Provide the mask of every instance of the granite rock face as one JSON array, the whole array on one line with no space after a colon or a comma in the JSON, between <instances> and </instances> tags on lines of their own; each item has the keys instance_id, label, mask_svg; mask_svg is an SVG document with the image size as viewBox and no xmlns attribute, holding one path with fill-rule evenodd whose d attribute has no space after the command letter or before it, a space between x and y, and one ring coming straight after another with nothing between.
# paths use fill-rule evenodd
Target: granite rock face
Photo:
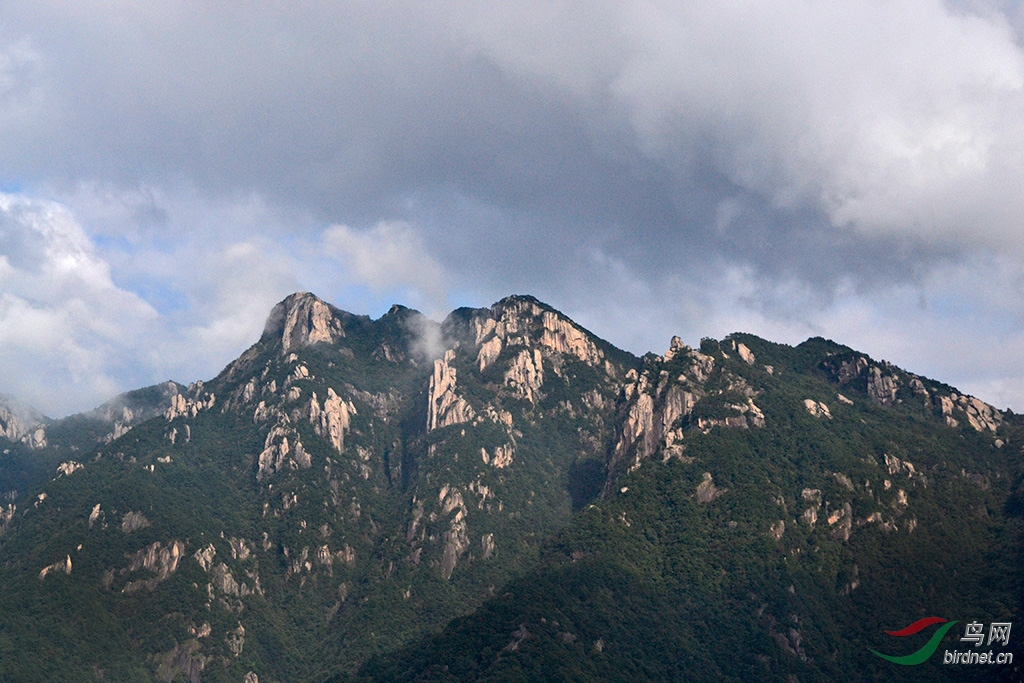
<instances>
[{"instance_id":1,"label":"granite rock face","mask_svg":"<svg viewBox=\"0 0 1024 683\"><path fill-rule=\"evenodd\" d=\"M330 305L309 293L297 293L290 296L273 308L265 327L264 337L269 336L280 340L281 353L286 354L302 348L320 343L334 343L345 336L343 324L335 315L334 310Z\"/></svg>"},{"instance_id":2,"label":"granite rock face","mask_svg":"<svg viewBox=\"0 0 1024 683\"><path fill-rule=\"evenodd\" d=\"M46 446L46 425L49 420L35 409L8 397L0 396L0 437L9 441L25 443L32 449L38 449Z\"/></svg>"}]
</instances>

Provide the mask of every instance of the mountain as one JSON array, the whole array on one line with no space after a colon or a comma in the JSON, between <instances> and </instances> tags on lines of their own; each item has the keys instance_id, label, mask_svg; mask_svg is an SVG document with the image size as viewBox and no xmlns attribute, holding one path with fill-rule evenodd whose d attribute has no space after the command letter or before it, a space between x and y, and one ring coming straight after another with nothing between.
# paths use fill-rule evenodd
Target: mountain
<instances>
[{"instance_id":1,"label":"mountain","mask_svg":"<svg viewBox=\"0 0 1024 683\"><path fill-rule=\"evenodd\" d=\"M81 454L93 450L98 443L107 443L123 435L134 426L165 412L170 405L172 397L186 389L182 385L169 381L162 384L131 391L116 397L89 412L77 414L58 420L50 419L37 410L10 397L0 396L0 446L3 456L0 462L0 489L7 504L23 503L25 494L42 486L62 462L74 462Z\"/></svg>"},{"instance_id":2,"label":"mountain","mask_svg":"<svg viewBox=\"0 0 1024 683\"><path fill-rule=\"evenodd\" d=\"M853 681L1022 680L1020 661L1006 666L944 666L945 650L974 650L959 640L967 623L1014 623L1024 611L1021 565L1024 484L1021 420L940 384L820 338L792 348L740 334L719 342L705 338L698 352L674 342L664 357L648 355L622 391L620 437L608 454L610 474L602 494L544 546L540 563L472 614L396 653L374 659L348 680L482 681L521 680ZM887 635L930 615L957 622L936 655L919 665L896 665L871 652L902 656L921 650L936 632L936 627L903 638ZM1019 653L1021 639L1011 631L1011 641L994 652Z\"/></svg>"},{"instance_id":3,"label":"mountain","mask_svg":"<svg viewBox=\"0 0 1024 683\"><path fill-rule=\"evenodd\" d=\"M486 309L456 309L441 325L399 305L377 320L347 313L303 292L274 307L260 340L214 378L185 387L172 383L133 392L85 415L40 423L47 445L12 442L0 465L0 482L17 468L13 449L51 463L45 478L25 479L4 508L0 539L0 679L25 681L611 680L951 680L972 667L897 666L868 651L906 654L909 646L884 634L924 617L1010 623L1022 608L1021 548L1024 425L1018 416L830 341L814 338L794 348L739 334L692 349L673 339L666 354L636 357L605 342L533 297L511 296ZM975 675L1020 676L1012 664ZM905 639L917 647L935 628Z\"/></svg>"}]
</instances>

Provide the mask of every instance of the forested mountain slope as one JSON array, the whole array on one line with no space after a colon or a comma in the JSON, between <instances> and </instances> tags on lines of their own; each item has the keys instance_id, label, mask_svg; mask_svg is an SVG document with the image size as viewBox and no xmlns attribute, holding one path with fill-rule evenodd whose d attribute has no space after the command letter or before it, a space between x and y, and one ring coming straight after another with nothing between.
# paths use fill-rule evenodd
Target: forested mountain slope
<instances>
[{"instance_id":1,"label":"forested mountain slope","mask_svg":"<svg viewBox=\"0 0 1024 683\"><path fill-rule=\"evenodd\" d=\"M1021 680L1022 665L943 665L944 651L976 649L960 640L967 623L1014 623L1022 612L1021 533L1024 504L1021 421L951 389L819 338L792 348L736 334L721 343L706 339L698 353L675 344L664 357L650 356L624 391L622 435L610 455L610 475L602 498L593 502L544 548L542 562L470 616L451 623L445 632L365 665L356 680L479 681L518 680L854 681ZM870 651L901 657L919 651L936 632L936 626L904 638L886 635L929 615L957 621L932 657L917 665L895 665ZM1011 631L1010 644L992 643L981 651L1019 653L1020 633Z\"/></svg>"},{"instance_id":2,"label":"forested mountain slope","mask_svg":"<svg viewBox=\"0 0 1024 683\"><path fill-rule=\"evenodd\" d=\"M186 387L170 383L138 391L84 416L40 423L46 443L14 434L0 463L0 477L20 484L4 503L0 540L0 680L89 681L549 680L934 680L952 671L938 656L918 666L897 666L869 652L903 655L919 648L935 629L902 639L884 634L931 615L962 622L1012 622L1021 609L1022 421L948 387L818 338L792 348L741 334L690 349L674 338L666 355L638 358L615 348L532 297L509 297L487 309L457 309L440 325L398 305L377 321L341 311L309 294L295 294L274 307L261 339L215 378ZM983 673L1014 679L1021 670L1004 665ZM960 624L942 642L962 650ZM979 668L960 667L951 681Z\"/></svg>"}]
</instances>

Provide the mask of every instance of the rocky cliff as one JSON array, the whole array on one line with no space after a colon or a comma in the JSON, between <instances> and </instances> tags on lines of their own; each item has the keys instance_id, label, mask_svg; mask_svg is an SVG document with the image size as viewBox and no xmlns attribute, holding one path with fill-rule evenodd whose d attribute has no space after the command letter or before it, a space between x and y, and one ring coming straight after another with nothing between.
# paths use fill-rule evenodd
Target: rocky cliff
<instances>
[{"instance_id":1,"label":"rocky cliff","mask_svg":"<svg viewBox=\"0 0 1024 683\"><path fill-rule=\"evenodd\" d=\"M43 415L34 409L9 397L0 396L0 439L4 439L10 442L18 442L23 443L34 449L41 448L46 445L45 426L49 420Z\"/></svg>"}]
</instances>

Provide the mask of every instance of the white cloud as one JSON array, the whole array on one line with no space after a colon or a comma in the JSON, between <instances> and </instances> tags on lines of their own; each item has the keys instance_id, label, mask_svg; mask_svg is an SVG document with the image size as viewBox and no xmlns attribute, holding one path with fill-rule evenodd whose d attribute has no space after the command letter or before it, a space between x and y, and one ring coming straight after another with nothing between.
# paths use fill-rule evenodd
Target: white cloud
<instances>
[{"instance_id":1,"label":"white cloud","mask_svg":"<svg viewBox=\"0 0 1024 683\"><path fill-rule=\"evenodd\" d=\"M414 306L424 306L430 315L445 314L448 302L445 271L429 253L418 232L410 225L403 222L383 221L366 231L357 231L345 225L332 226L324 232L324 246L327 254L346 266L350 279L363 283L378 293L400 295Z\"/></svg>"},{"instance_id":2,"label":"white cloud","mask_svg":"<svg viewBox=\"0 0 1024 683\"><path fill-rule=\"evenodd\" d=\"M271 305L290 292L307 288L354 312L381 311L391 301L426 305L435 318L447 312L449 272L432 257L419 231L404 222L383 222L365 231L336 225L305 241L282 230L251 197L233 206L203 206L202 201L156 193L155 210L180 238L169 248L140 238L126 246L117 240L98 248L65 205L0 194L0 391L21 396L54 415L89 408L119 391L170 378L186 381L211 377L258 337ZM793 345L812 335L826 336L919 373L941 379L1000 405L1024 406L1024 306L1017 295L1024 281L1024 268L1015 257L978 254L967 260L944 262L916 282L878 291L859 287L852 279L836 290L821 291L796 276L768 281L751 269L707 253L696 272L655 277L639 272L613 253L581 244L578 251L561 254L567 286L532 289L597 333L637 353L663 352L674 333L695 345L700 338L744 330ZM103 210L86 210L89 217L135 216L119 227L111 218L107 235L137 235L131 222L154 211L134 212L139 195L111 193ZM164 297L181 303L156 307L115 282L145 272L149 279L134 285L159 304ZM491 282L472 304L487 304L513 290L501 282ZM191 232L183 227L196 216L219 216L216 232L204 225ZM361 290L377 292L368 299L352 293ZM525 272L519 285L531 281Z\"/></svg>"},{"instance_id":3,"label":"white cloud","mask_svg":"<svg viewBox=\"0 0 1024 683\"><path fill-rule=\"evenodd\" d=\"M117 385L117 364L122 363L121 352L137 347L157 318L155 311L136 295L118 287L111 278L109 266L96 253L84 232L67 210L57 203L34 200L11 194L0 194L0 367L5 368L1 380L4 391L21 397L47 411L61 413L87 399L112 392Z\"/></svg>"},{"instance_id":4,"label":"white cloud","mask_svg":"<svg viewBox=\"0 0 1024 683\"><path fill-rule=\"evenodd\" d=\"M681 174L709 164L739 186L787 208L810 200L839 225L850 225L867 233L892 232L950 240L1021 246L1024 201L1017 190L1024 178L1024 55L1004 15L954 13L937 0L776 3L707 0L683 3L667 1L602 3L598 28L584 3L562 2L536 16L531 2L515 3L518 12L478 5L469 29L487 54L514 72L546 80L582 98L601 117L624 116L642 151Z\"/></svg>"},{"instance_id":5,"label":"white cloud","mask_svg":"<svg viewBox=\"0 0 1024 683\"><path fill-rule=\"evenodd\" d=\"M171 378L185 381L209 377L258 339L271 306L290 292L300 289L296 263L282 244L252 231L253 225L267 218L253 198L225 206L202 206L193 196L169 198L163 193L138 191L98 193L81 190L70 198L80 205L89 222L102 226L100 247L65 203L0 193L0 369L0 392L15 395L54 416L87 409L119 392ZM154 213L171 226L199 215L209 221L223 220L220 233L205 223L179 232L174 240L157 239L145 234ZM144 292L157 303L154 307L136 292Z\"/></svg>"}]
</instances>

